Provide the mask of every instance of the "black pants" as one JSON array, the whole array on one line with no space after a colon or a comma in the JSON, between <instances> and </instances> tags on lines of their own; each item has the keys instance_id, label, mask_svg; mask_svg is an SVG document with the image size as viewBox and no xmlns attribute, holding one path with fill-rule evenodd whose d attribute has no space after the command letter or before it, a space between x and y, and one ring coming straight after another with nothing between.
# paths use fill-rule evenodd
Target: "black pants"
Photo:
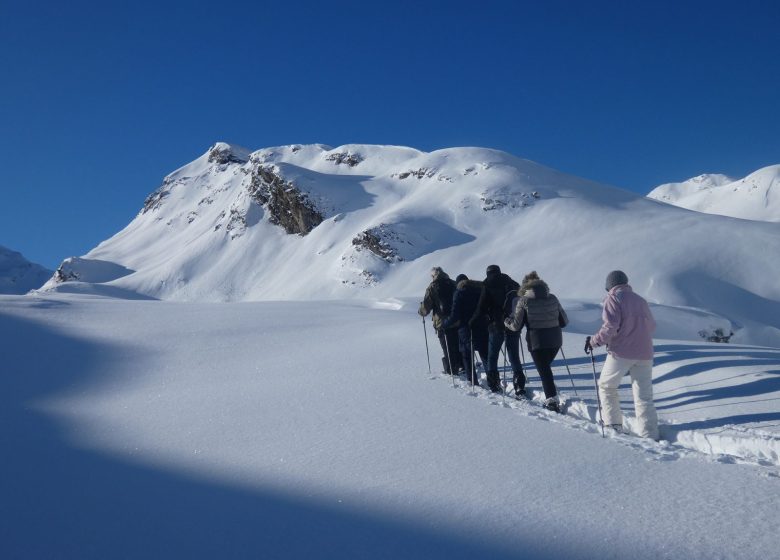
<instances>
[{"instance_id":1,"label":"black pants","mask_svg":"<svg viewBox=\"0 0 780 560\"><path fill-rule=\"evenodd\" d=\"M557 391L552 372L551 365L560 348L545 349L532 350L531 355L542 382L544 392L546 398L556 397Z\"/></svg>"},{"instance_id":2,"label":"black pants","mask_svg":"<svg viewBox=\"0 0 780 560\"><path fill-rule=\"evenodd\" d=\"M463 366L459 349L459 339L457 329L441 329L437 331L438 338L444 355L443 364L446 373L457 373Z\"/></svg>"},{"instance_id":3,"label":"black pants","mask_svg":"<svg viewBox=\"0 0 780 560\"><path fill-rule=\"evenodd\" d=\"M462 360L464 364L464 368L467 375L467 379L472 382L472 353L470 347L467 347L466 350L461 352ZM487 362L487 351L479 348L475 342L474 347L474 351L479 354L481 360L484 366ZM473 379L476 381L476 378Z\"/></svg>"}]
</instances>

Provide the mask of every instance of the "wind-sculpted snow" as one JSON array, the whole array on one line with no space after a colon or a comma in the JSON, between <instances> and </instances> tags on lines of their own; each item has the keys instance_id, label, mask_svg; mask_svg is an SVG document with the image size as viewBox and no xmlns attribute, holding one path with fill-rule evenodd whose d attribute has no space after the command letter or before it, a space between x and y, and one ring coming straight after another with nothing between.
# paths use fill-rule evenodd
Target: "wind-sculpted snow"
<instances>
[{"instance_id":1,"label":"wind-sculpted snow","mask_svg":"<svg viewBox=\"0 0 780 560\"><path fill-rule=\"evenodd\" d=\"M727 337L733 330L735 342L780 345L780 314L756 313L756 306L780 303L780 261L765 256L780 253L780 232L774 225L690 212L619 189L581 179L496 150L480 148L450 148L427 153L405 147L349 145L334 148L322 145L294 145L251 151L221 142L196 160L169 174L129 226L85 255L84 259L112 262L133 272L106 282L130 293L168 300L228 301L354 298L421 297L428 282L431 266L441 266L453 277L460 272L481 280L486 266L495 263L516 279L536 269L560 297L600 302L605 275L612 269L624 269L635 289L656 304L698 308L714 317ZM679 337L700 341L701 335L681 325ZM736 293L740 303L723 305Z\"/></svg>"}]
</instances>

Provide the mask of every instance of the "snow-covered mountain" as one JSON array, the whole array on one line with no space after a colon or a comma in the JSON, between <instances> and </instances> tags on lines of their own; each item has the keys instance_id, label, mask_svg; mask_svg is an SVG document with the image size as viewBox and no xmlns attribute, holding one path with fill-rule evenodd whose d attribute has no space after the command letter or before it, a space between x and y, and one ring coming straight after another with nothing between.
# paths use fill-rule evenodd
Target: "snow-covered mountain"
<instances>
[{"instance_id":1,"label":"snow-covered mountain","mask_svg":"<svg viewBox=\"0 0 780 560\"><path fill-rule=\"evenodd\" d=\"M39 288L52 276L52 271L40 265L29 262L21 253L0 246L0 294L24 294L31 290Z\"/></svg>"},{"instance_id":2,"label":"snow-covered mountain","mask_svg":"<svg viewBox=\"0 0 780 560\"><path fill-rule=\"evenodd\" d=\"M126 228L80 258L67 259L49 281L46 290L95 292L126 297L213 301L405 297L420 297L428 282L430 266L437 265L454 274L483 278L486 264L497 263L514 278L536 269L560 297L598 301L602 296L605 273L617 267L626 271L634 287L656 304L700 308L727 320L739 341L780 345L780 264L764 256L780 251L780 232L775 225L690 212L615 188L574 177L500 151L478 148L453 148L427 153L405 147L348 145L333 149L322 145L295 145L254 151L218 142L202 156L169 175L147 199L138 215Z\"/></svg>"},{"instance_id":3,"label":"snow-covered mountain","mask_svg":"<svg viewBox=\"0 0 780 560\"><path fill-rule=\"evenodd\" d=\"M671 204L696 211L745 219L773 222L780 222L780 165L773 165L761 169L741 179L735 179L724 175L714 174L701 175L680 183L670 183L658 186L646 196Z\"/></svg>"}]
</instances>

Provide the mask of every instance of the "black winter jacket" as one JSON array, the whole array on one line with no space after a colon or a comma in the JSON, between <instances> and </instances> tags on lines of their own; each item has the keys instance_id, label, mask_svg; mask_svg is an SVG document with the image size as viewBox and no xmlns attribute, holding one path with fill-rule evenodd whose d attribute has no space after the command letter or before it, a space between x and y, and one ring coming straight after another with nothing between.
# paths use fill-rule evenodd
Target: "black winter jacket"
<instances>
[{"instance_id":1,"label":"black winter jacket","mask_svg":"<svg viewBox=\"0 0 780 560\"><path fill-rule=\"evenodd\" d=\"M444 323L444 328L458 327L460 336L466 341L473 336L475 343L487 338L487 315L478 316L476 321L471 321L477 308L483 286L482 282L470 280L463 280L458 283L453 300L452 310L450 316Z\"/></svg>"},{"instance_id":2,"label":"black winter jacket","mask_svg":"<svg viewBox=\"0 0 780 560\"><path fill-rule=\"evenodd\" d=\"M476 310L472 317L472 320L478 320L481 315L487 315L491 327L504 329L504 305L508 298L513 298L520 285L505 273L498 273L489 275L483 282L483 286L478 305Z\"/></svg>"}]
</instances>

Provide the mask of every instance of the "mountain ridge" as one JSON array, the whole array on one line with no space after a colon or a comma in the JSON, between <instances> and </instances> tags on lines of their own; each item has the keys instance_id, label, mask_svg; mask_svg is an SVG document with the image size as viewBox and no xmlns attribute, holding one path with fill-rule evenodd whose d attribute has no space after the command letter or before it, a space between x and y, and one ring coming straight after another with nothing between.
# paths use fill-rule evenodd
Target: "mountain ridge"
<instances>
[{"instance_id":1,"label":"mountain ridge","mask_svg":"<svg viewBox=\"0 0 780 560\"><path fill-rule=\"evenodd\" d=\"M780 267L743 249L746 245L780 250L780 232L771 224L694 213L614 187L579 178L497 150L482 148L448 148L428 153L405 147L350 144L333 148L319 144L268 148L252 151L219 142L201 156L168 175L128 226L82 257L82 261L107 261L129 272L95 281L84 262L71 269L82 276L66 289L88 291L97 284L156 299L218 301L419 297L427 284L431 265L481 278L487 264L496 263L516 278L537 269L560 297L597 301L603 296L603 278L610 269L625 269L635 288L655 304L698 307L716 313L723 310L724 291L741 294L725 315L744 334L752 327L750 306L769 306L780 300L780 289L773 280L780 272ZM780 341L780 320L769 320L753 325L763 333L752 341ZM65 285L52 279L45 290L61 291Z\"/></svg>"},{"instance_id":2,"label":"mountain ridge","mask_svg":"<svg viewBox=\"0 0 780 560\"><path fill-rule=\"evenodd\" d=\"M721 215L750 220L780 222L780 165L770 165L755 171L743 178L737 179L717 174L705 174L677 183L669 183L661 185L652 190L647 197L687 209L705 213Z\"/></svg>"},{"instance_id":3,"label":"mountain ridge","mask_svg":"<svg viewBox=\"0 0 780 560\"><path fill-rule=\"evenodd\" d=\"M30 262L20 253L0 245L0 294L23 294L43 286L46 281L52 276L53 271L35 263Z\"/></svg>"}]
</instances>

